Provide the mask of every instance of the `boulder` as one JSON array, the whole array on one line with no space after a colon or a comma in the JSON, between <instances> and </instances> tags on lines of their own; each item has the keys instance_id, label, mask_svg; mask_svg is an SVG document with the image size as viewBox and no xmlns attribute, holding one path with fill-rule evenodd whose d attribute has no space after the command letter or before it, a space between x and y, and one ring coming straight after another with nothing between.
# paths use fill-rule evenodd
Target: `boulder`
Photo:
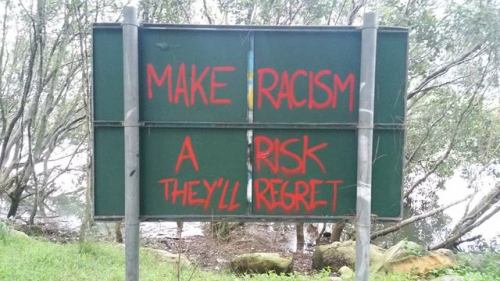
<instances>
[{"instance_id":1,"label":"boulder","mask_svg":"<svg viewBox=\"0 0 500 281\"><path fill-rule=\"evenodd\" d=\"M410 241L402 241L385 251L381 248L374 245L370 245L370 271L384 273L412 273L425 274L435 270L457 266L456 258L452 251L445 249L441 249L430 252L420 245ZM313 254L312 261L313 268L319 270L329 266L332 271L337 271L344 266L354 268L355 262L355 241L344 241L342 242L335 242L331 244L317 246Z\"/></svg>"},{"instance_id":2,"label":"boulder","mask_svg":"<svg viewBox=\"0 0 500 281\"><path fill-rule=\"evenodd\" d=\"M10 235L11 235L17 238L27 240L31 238L24 232L13 229L10 229L9 231Z\"/></svg>"},{"instance_id":3,"label":"boulder","mask_svg":"<svg viewBox=\"0 0 500 281\"><path fill-rule=\"evenodd\" d=\"M292 257L283 257L278 253L246 253L248 254L237 255L230 263L230 267L232 271L238 274L251 273L265 273L271 271L277 273L288 273L292 272L293 266L292 261Z\"/></svg>"},{"instance_id":4,"label":"boulder","mask_svg":"<svg viewBox=\"0 0 500 281\"><path fill-rule=\"evenodd\" d=\"M451 257L437 253L431 253L426 256L407 256L403 258L395 260L385 262L381 269L382 272L390 273L405 273L422 274L426 274L434 270L446 268L453 267L457 265L455 259Z\"/></svg>"},{"instance_id":5,"label":"boulder","mask_svg":"<svg viewBox=\"0 0 500 281\"><path fill-rule=\"evenodd\" d=\"M350 268L346 266L342 266L338 271L340 275L342 280L348 280L353 279L354 275L354 271Z\"/></svg>"},{"instance_id":6,"label":"boulder","mask_svg":"<svg viewBox=\"0 0 500 281\"><path fill-rule=\"evenodd\" d=\"M343 241L341 242L336 242L326 245L320 245L315 248L312 259L312 267L315 269L320 270L327 267L330 267L332 271L338 271L341 267L346 266L352 268L354 267L355 259L355 241ZM384 250L376 245L370 245L370 262L372 267L377 269L380 268L384 258Z\"/></svg>"},{"instance_id":7,"label":"boulder","mask_svg":"<svg viewBox=\"0 0 500 281\"><path fill-rule=\"evenodd\" d=\"M146 250L153 254L161 260L167 263L176 264L180 261L181 266L187 266L191 265L191 263L185 256L168 252L168 251L157 249L150 248L146 248Z\"/></svg>"},{"instance_id":8,"label":"boulder","mask_svg":"<svg viewBox=\"0 0 500 281\"><path fill-rule=\"evenodd\" d=\"M456 262L457 261L457 257L453 251L448 249L440 248L442 249L438 249L430 252L433 254L435 254L449 257L450 258L454 261Z\"/></svg>"},{"instance_id":9,"label":"boulder","mask_svg":"<svg viewBox=\"0 0 500 281\"><path fill-rule=\"evenodd\" d=\"M390 248L385 252L383 265L376 271L390 273L413 273L424 274L434 270L456 266L456 260L452 251L445 249L441 249L431 252L424 249L424 247L414 242L403 240Z\"/></svg>"},{"instance_id":10,"label":"boulder","mask_svg":"<svg viewBox=\"0 0 500 281\"><path fill-rule=\"evenodd\" d=\"M404 240L391 247L386 251L384 256L386 262L394 261L410 256L423 256L429 253L422 246L414 242Z\"/></svg>"}]
</instances>

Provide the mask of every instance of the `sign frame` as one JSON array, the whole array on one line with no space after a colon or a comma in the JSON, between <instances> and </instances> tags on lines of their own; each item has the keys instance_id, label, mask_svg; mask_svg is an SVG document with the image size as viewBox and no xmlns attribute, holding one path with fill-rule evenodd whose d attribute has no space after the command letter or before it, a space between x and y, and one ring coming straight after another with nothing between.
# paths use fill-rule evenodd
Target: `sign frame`
<instances>
[{"instance_id":1,"label":"sign frame","mask_svg":"<svg viewBox=\"0 0 500 281\"><path fill-rule=\"evenodd\" d=\"M306 130L320 131L327 130L357 130L358 126L357 122L345 123L277 123L255 122L166 122L140 121L138 125L142 128L177 128L210 129L217 128L226 129L257 130L261 129ZM313 27L306 26L300 27L293 27L247 26L181 25L159 24L141 24L138 29L150 29L196 31L241 32L282 32L299 33L303 32L321 34L332 31L341 32L361 32L361 27L327 27L323 26ZM205 215L140 215L140 221L174 221L178 220L189 221L203 221L216 220L239 221L312 221L316 222L354 219L355 213L351 215L332 216L278 215L257 215L249 213L245 215L219 215L215 216ZM96 120L95 116L94 91L91 98L92 130L92 166L91 170L92 176L92 190L95 191L95 146L95 128L109 127L114 128L123 128L123 120ZM396 130L401 132L402 141L401 145L404 156L405 138L405 119L400 123L386 124L374 123L374 131ZM403 208L402 192L404 164L404 157L401 158L401 182L400 186L399 215L391 217L376 217L377 220L386 221L401 221ZM124 215L97 215L95 207L96 197L94 191L92 194L94 219L103 221L118 220L122 219ZM121 29L121 24L94 24L94 29ZM379 32L385 32L408 33L406 28L394 28L380 27ZM406 98L406 82L405 80L404 91L401 96ZM404 102L403 119L406 114L406 102ZM94 56L92 61L93 69L96 62ZM407 70L407 61L405 61L405 78ZM406 59L408 50L406 45ZM95 79L95 75L93 70L93 79Z\"/></svg>"}]
</instances>

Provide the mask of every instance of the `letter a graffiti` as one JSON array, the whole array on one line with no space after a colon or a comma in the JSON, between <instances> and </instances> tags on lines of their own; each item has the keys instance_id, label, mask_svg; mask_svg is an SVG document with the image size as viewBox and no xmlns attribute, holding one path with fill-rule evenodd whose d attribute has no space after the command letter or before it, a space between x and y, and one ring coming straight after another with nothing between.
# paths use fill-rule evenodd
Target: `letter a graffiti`
<instances>
[{"instance_id":1,"label":"letter a graffiti","mask_svg":"<svg viewBox=\"0 0 500 281\"><path fill-rule=\"evenodd\" d=\"M190 136L186 136L182 145L179 155L178 155L175 168L175 172L178 173L182 164L185 160L191 160L191 162L196 172L200 171L199 170L199 167L195 152L194 151L191 140Z\"/></svg>"}]
</instances>

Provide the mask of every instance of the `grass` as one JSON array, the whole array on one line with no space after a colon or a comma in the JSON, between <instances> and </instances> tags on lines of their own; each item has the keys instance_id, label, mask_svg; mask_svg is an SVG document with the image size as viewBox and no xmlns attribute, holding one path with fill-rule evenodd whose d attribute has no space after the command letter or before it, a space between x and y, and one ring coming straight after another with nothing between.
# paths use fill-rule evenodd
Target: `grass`
<instances>
[{"instance_id":1,"label":"grass","mask_svg":"<svg viewBox=\"0 0 500 281\"><path fill-rule=\"evenodd\" d=\"M0 242L2 243L6 243L6 241L9 229L8 228L6 224L1 221L0 222Z\"/></svg>"},{"instance_id":2,"label":"grass","mask_svg":"<svg viewBox=\"0 0 500 281\"><path fill-rule=\"evenodd\" d=\"M103 243L79 243L59 244L39 239L22 237L9 232L5 227L0 226L0 280L66 280L124 280L124 265L123 248L117 244ZM305 281L320 280L331 280L327 271L313 275L304 275L298 274L289 276L272 274L266 274L251 276L236 276L228 272L209 272L196 269L190 266L182 266L179 280L223 281L244 280L260 281L269 280L301 280ZM154 253L142 249L140 255L140 274L141 280L178 280L176 266L165 262ZM453 273L464 276L465 280L480 281L499 280L495 277L500 275L497 255L492 257L490 263L483 263L483 271L476 270L468 265L453 270ZM415 281L424 279L409 275L391 275L389 276L373 276L370 280L379 281ZM434 276L450 273L450 272L434 272ZM486 257L487 262L491 257Z\"/></svg>"},{"instance_id":3,"label":"grass","mask_svg":"<svg viewBox=\"0 0 500 281\"><path fill-rule=\"evenodd\" d=\"M4 234L4 242L0 242L0 280L62 280L124 280L124 265L123 248L119 245L107 243L79 243L59 244L33 238L23 238L13 234ZM177 280L177 271L175 265L164 262L155 254L143 249L140 253L140 274L141 280ZM205 281L248 280L249 276L238 277L229 273L216 273L197 270L193 267L182 266L179 280L201 280ZM294 275L290 276L264 275L258 275L250 279L255 281L266 280L328 280L327 273L312 276Z\"/></svg>"}]
</instances>

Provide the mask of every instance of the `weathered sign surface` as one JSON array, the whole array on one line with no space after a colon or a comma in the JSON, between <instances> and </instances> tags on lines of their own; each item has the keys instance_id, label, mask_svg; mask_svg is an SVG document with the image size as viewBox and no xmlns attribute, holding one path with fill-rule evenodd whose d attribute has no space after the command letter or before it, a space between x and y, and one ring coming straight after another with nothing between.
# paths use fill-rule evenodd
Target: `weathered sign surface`
<instances>
[{"instance_id":1,"label":"weathered sign surface","mask_svg":"<svg viewBox=\"0 0 500 281\"><path fill-rule=\"evenodd\" d=\"M141 137L140 141L141 219L160 219L209 220L213 218L286 220L295 219L319 221L355 215L357 152L357 126L359 87L361 30L354 28L288 28L284 29L193 26L146 25L139 27L139 52ZM123 216L124 208L122 36L120 25L96 25L93 32L94 121L94 211L96 220ZM401 216L401 192L403 155L407 46L407 30L395 28L380 28L378 32L373 163L372 213L382 219L395 219Z\"/></svg>"}]
</instances>

